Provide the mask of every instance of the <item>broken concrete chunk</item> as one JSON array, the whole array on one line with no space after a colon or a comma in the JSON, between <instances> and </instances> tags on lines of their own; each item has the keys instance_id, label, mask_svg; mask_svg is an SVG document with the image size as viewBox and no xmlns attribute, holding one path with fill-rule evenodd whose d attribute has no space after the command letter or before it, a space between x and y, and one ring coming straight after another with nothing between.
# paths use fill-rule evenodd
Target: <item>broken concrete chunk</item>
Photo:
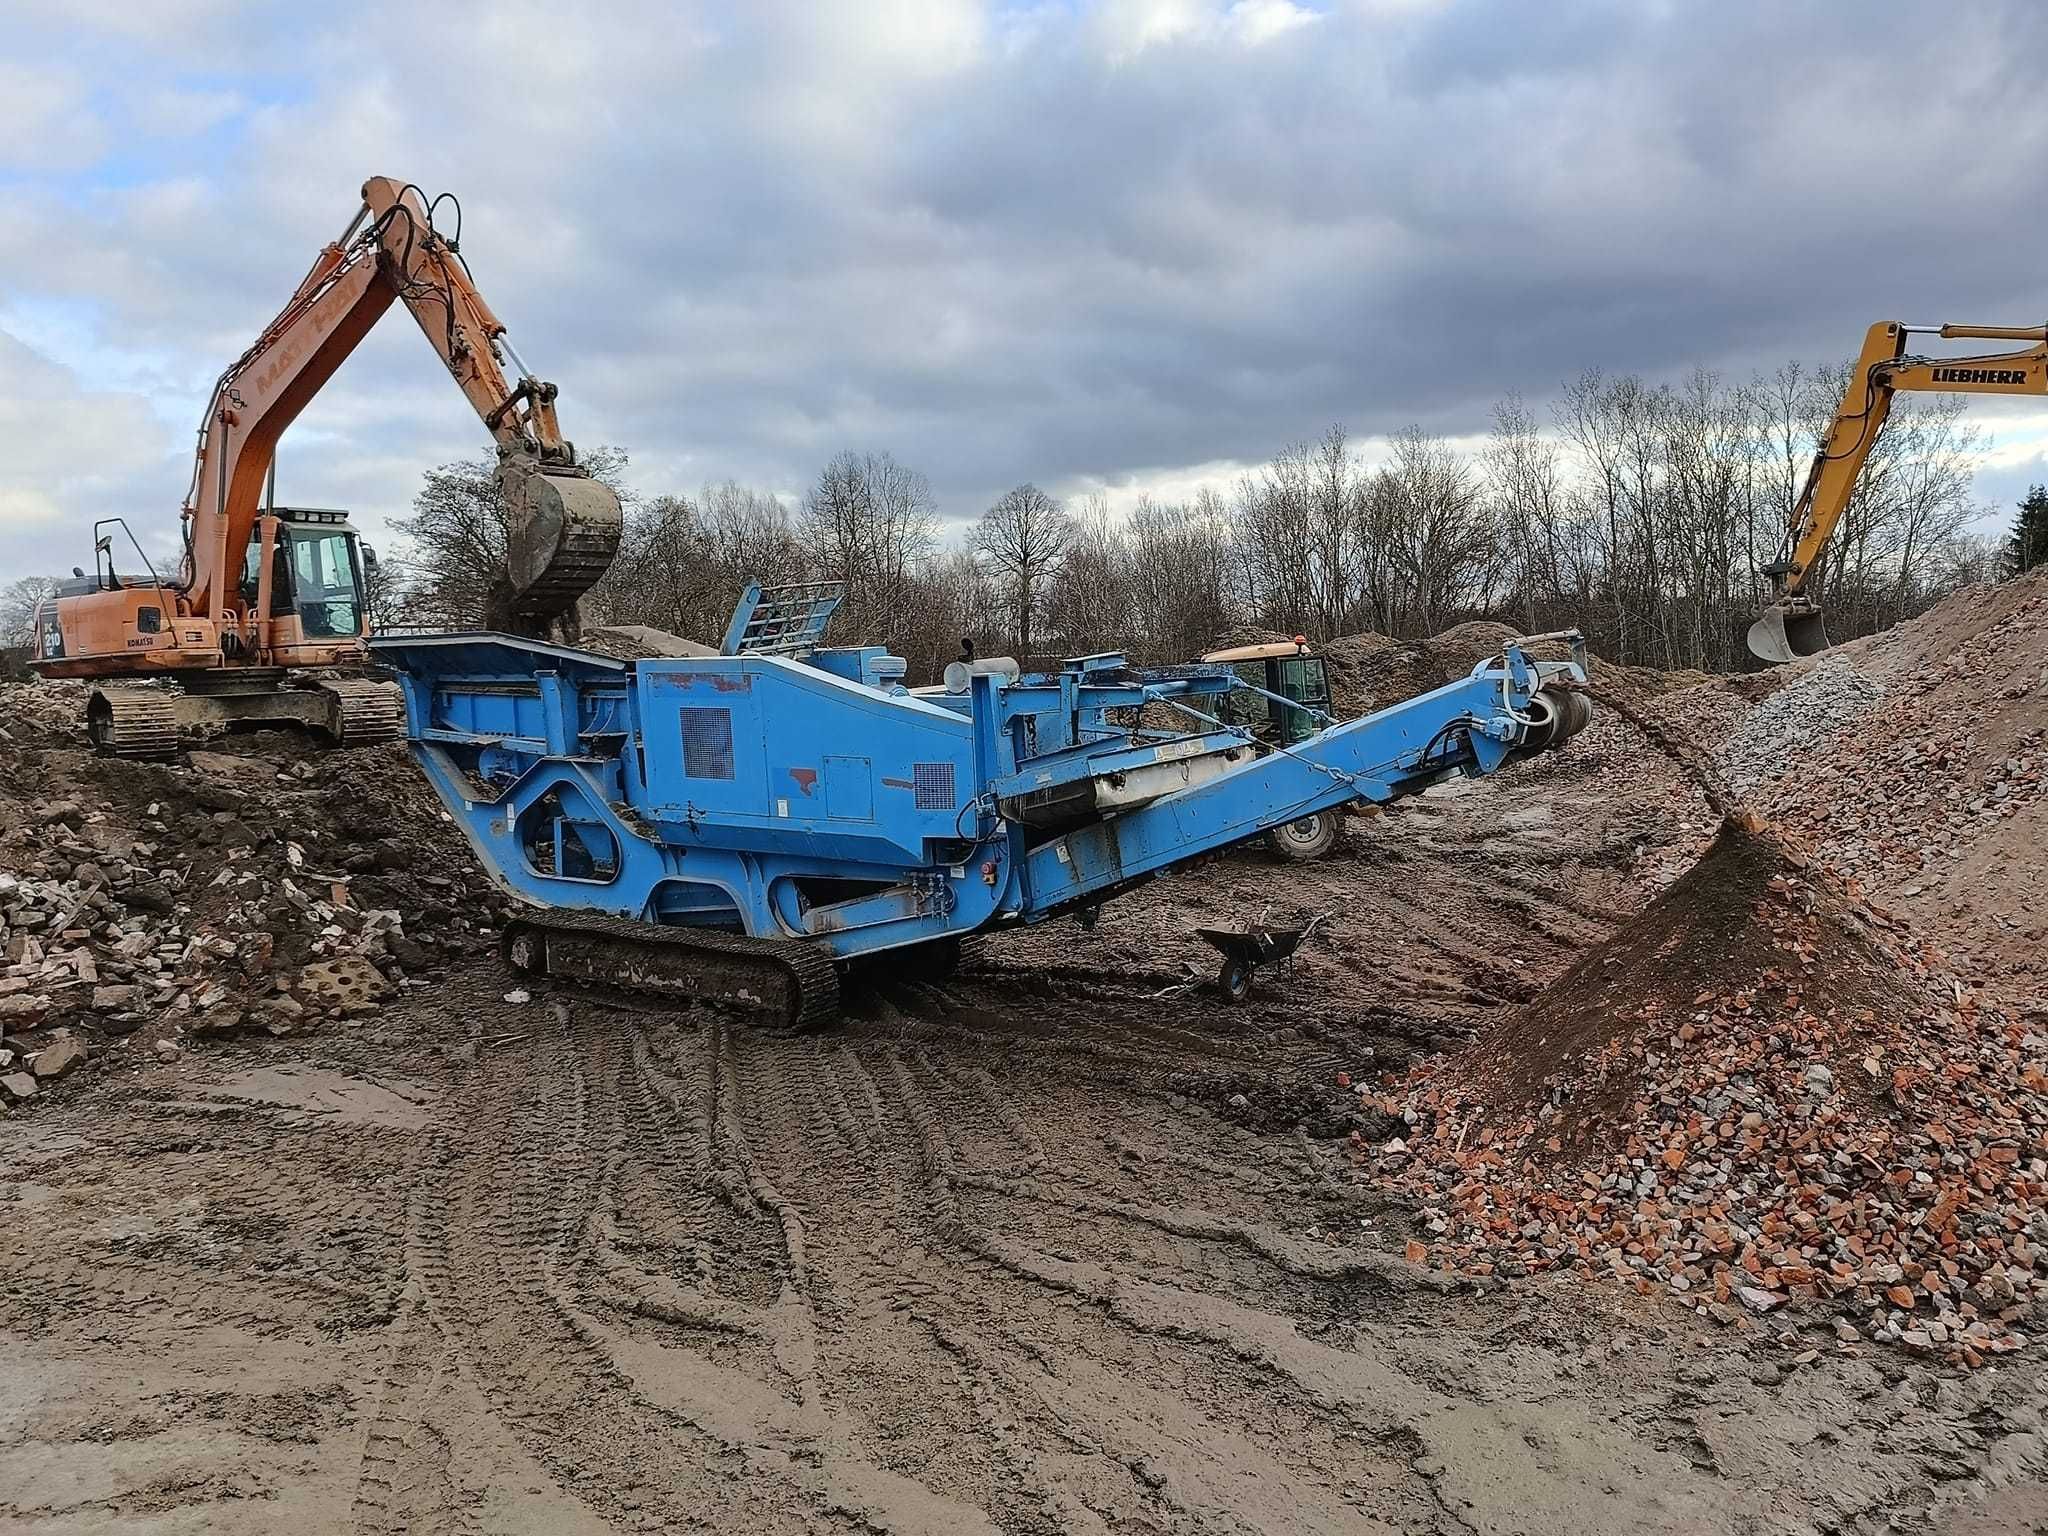
<instances>
[{"instance_id":1,"label":"broken concrete chunk","mask_svg":"<svg viewBox=\"0 0 2048 1536\"><path fill-rule=\"evenodd\" d=\"M18 994L0 998L0 1030L30 1026L39 1021L47 1014L50 1005L48 997L41 994Z\"/></svg>"},{"instance_id":2,"label":"broken concrete chunk","mask_svg":"<svg viewBox=\"0 0 2048 1536\"><path fill-rule=\"evenodd\" d=\"M83 1040L68 1036L57 1041L29 1058L30 1067L38 1080L52 1080L66 1075L87 1060L88 1052Z\"/></svg>"}]
</instances>

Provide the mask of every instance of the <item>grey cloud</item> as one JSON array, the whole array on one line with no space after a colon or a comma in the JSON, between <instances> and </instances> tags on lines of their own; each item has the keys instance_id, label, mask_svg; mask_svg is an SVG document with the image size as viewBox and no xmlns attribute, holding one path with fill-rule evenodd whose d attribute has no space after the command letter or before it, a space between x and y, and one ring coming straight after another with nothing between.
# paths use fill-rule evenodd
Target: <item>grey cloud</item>
<instances>
[{"instance_id":1,"label":"grey cloud","mask_svg":"<svg viewBox=\"0 0 2048 1536\"><path fill-rule=\"evenodd\" d=\"M2048 14L2024 0L1957 8L1878 2L1856 10L1744 0L1708 7L1565 3L1343 8L1253 47L1218 26L1115 54L1088 17L1057 7L880 34L805 7L606 6L591 20L510 4L481 32L419 7L371 4L295 37L253 31L219 89L284 100L252 114L226 160L184 166L194 190L0 181L0 294L92 299L108 332L183 360L194 418L207 381L281 301L369 173L403 173L463 195L466 252L522 350L562 385L564 424L579 441L627 446L651 492L732 474L792 495L839 446L886 448L925 471L955 517L1021 478L1056 485L1216 460L1255 461L1337 419L1365 435L1418 419L1447 432L1477 432L1508 389L1539 400L1588 366L1669 375L1701 363L1732 372L1846 354L1878 317L2022 320L2048 309L2030 238L2048 175L2048 108L2030 88ZM305 497L401 511L423 468L483 440L397 316L286 447ZM153 507L174 508L185 467L169 454ZM29 549L0 522L0 570Z\"/></svg>"}]
</instances>

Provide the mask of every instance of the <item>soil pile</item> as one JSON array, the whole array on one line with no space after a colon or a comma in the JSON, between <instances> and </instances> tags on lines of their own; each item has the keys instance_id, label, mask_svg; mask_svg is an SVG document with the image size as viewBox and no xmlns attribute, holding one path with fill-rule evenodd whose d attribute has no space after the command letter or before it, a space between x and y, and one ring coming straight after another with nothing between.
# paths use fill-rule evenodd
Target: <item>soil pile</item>
<instances>
[{"instance_id":1,"label":"soil pile","mask_svg":"<svg viewBox=\"0 0 2048 1536\"><path fill-rule=\"evenodd\" d=\"M182 1037L259 1030L282 1036L369 1014L446 958L484 946L494 900L456 830L400 745L333 752L294 732L265 731L226 737L165 764L104 759L86 747L81 729L83 685L34 683L0 686L0 853L0 1106L34 1099L50 1082L128 1038L170 1054Z\"/></svg>"}]
</instances>

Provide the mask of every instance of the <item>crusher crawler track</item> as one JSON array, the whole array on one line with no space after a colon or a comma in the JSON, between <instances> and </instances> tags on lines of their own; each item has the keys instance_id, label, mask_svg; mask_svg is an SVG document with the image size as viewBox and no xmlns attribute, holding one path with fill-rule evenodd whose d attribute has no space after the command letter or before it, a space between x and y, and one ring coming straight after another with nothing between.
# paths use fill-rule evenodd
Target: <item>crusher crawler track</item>
<instances>
[{"instance_id":1,"label":"crusher crawler track","mask_svg":"<svg viewBox=\"0 0 2048 1536\"><path fill-rule=\"evenodd\" d=\"M95 747L109 756L137 760L167 760L174 756L178 746L179 725L174 698L164 692L147 688L104 687L94 691L87 706L87 732Z\"/></svg>"},{"instance_id":2,"label":"crusher crawler track","mask_svg":"<svg viewBox=\"0 0 2048 1536\"><path fill-rule=\"evenodd\" d=\"M402 697L395 685L365 678L322 679L317 686L334 700L331 734L338 745L347 748L370 745L399 739L406 725Z\"/></svg>"},{"instance_id":3,"label":"crusher crawler track","mask_svg":"<svg viewBox=\"0 0 2048 1536\"><path fill-rule=\"evenodd\" d=\"M505 928L501 949L508 966L522 975L580 982L664 996L722 1003L765 1016L771 1026L794 1034L823 1027L836 1019L841 1001L834 957L823 947L799 941L759 939L734 934L663 926L625 919L553 913L544 918L516 917Z\"/></svg>"}]
</instances>

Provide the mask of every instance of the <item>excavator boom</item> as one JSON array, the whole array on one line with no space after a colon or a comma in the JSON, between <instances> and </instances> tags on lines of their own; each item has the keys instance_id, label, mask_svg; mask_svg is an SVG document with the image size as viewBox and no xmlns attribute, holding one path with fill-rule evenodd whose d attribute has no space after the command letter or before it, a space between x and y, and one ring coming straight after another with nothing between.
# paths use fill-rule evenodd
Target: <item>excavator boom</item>
<instances>
[{"instance_id":1,"label":"excavator boom","mask_svg":"<svg viewBox=\"0 0 2048 1536\"><path fill-rule=\"evenodd\" d=\"M1773 596L1747 634L1748 649L1764 662L1782 664L1829 648L1823 612L1811 587L1817 566L1852 497L1858 479L1900 391L1938 391L1987 394L2048 394L2048 327L1920 326L1884 321L1870 327L1843 398L1794 505L1783 557L1761 570L1773 583ZM1936 359L1907 355L1908 338L1927 333L1949 340L2025 341L2033 344L2017 351Z\"/></svg>"},{"instance_id":2,"label":"excavator boom","mask_svg":"<svg viewBox=\"0 0 2048 1536\"><path fill-rule=\"evenodd\" d=\"M204 426L186 505L188 564L184 586L192 607L223 623L234 600L232 578L254 531L277 440L395 300L403 302L498 446L498 473L512 545L501 601L509 628L542 635L608 567L623 522L617 496L583 472L556 421L556 387L521 368L516 382L507 381L502 359L513 353L501 323L473 284L456 235L436 228L434 211L448 196L428 200L412 185L376 176L363 185L361 207L340 239L326 247L283 311L217 383Z\"/></svg>"},{"instance_id":3,"label":"excavator boom","mask_svg":"<svg viewBox=\"0 0 2048 1536\"><path fill-rule=\"evenodd\" d=\"M170 675L186 686L172 721L164 693L107 688L96 694L88 712L97 740L124 755L162 756L175 748L175 725L287 718L321 726L343 740L397 734L396 718L321 672L366 661L369 625L365 602L367 556L340 512L277 507L268 494L279 439L394 302L403 302L494 440L509 548L488 616L492 626L536 638L575 629L577 601L611 564L624 522L618 497L584 470L556 421L556 388L527 369L474 284L460 250L460 205L448 194L429 200L411 185L378 176L363 184L360 206L340 236L323 248L285 306L216 383L204 416L182 513L183 559L175 581L116 574L113 533L96 529L96 562L38 613L35 667L48 675L100 680ZM310 672L324 703L287 684L288 668ZM454 211L453 232L435 223L444 203Z\"/></svg>"}]
</instances>

